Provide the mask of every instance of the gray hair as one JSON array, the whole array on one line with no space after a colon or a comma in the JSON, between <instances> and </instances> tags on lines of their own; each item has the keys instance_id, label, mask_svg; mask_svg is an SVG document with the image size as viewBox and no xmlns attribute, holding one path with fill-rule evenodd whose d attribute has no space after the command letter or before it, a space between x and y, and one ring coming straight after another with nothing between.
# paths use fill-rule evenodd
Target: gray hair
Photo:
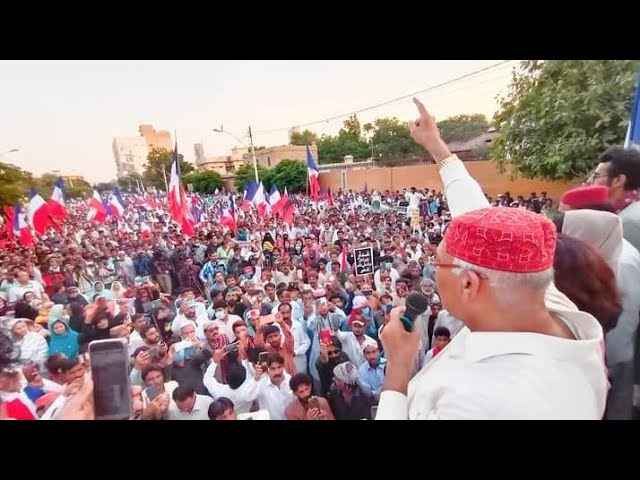
<instances>
[{"instance_id":1,"label":"gray hair","mask_svg":"<svg viewBox=\"0 0 640 480\"><path fill-rule=\"evenodd\" d=\"M517 273L494 270L474 265L463 260L454 257L452 263L458 267L451 270L456 275L460 275L463 270L474 271L487 277L492 286L500 288L527 288L533 290L545 290L554 279L554 270L551 268L538 272L528 273Z\"/></svg>"}]
</instances>

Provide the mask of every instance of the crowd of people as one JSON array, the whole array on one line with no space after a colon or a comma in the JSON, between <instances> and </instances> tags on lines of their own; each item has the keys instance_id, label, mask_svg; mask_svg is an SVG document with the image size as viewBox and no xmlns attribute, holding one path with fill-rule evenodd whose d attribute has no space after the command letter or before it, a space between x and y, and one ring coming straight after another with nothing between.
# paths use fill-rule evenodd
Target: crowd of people
<instances>
[{"instance_id":1,"label":"crowd of people","mask_svg":"<svg viewBox=\"0 0 640 480\"><path fill-rule=\"evenodd\" d=\"M640 315L640 249L639 225L640 152L610 148L599 160L590 185L567 191L556 207L545 192L512 198L508 191L492 200L469 175L462 162L448 152L422 106L413 136L439 163L444 191L422 188L391 192L340 192L316 202L304 195L290 195L296 212L292 224L252 208L235 210L236 229L220 224L217 211L243 202L239 195L230 203L231 194L193 196L202 211L195 237L184 236L158 197L146 204L139 196L125 196L125 216L99 224L88 220L84 201L69 202L67 219L41 237L33 248L22 248L17 241L7 242L1 254L0 417L22 419L92 419L93 383L87 346L94 340L121 338L127 342L134 411L132 418L147 420L355 420L379 418L632 418L635 380L636 332ZM413 333L401 329L406 297L417 290L428 298L429 308L416 318ZM355 250L371 248L371 266L366 273L360 272ZM382 212L371 207L375 198L387 206Z\"/></svg>"}]
</instances>

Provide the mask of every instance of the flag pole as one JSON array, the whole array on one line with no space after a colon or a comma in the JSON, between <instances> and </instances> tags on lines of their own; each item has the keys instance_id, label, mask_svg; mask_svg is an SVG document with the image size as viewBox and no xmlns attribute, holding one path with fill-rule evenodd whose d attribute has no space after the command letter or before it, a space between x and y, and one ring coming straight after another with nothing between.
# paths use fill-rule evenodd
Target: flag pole
<instances>
[{"instance_id":1,"label":"flag pole","mask_svg":"<svg viewBox=\"0 0 640 480\"><path fill-rule=\"evenodd\" d=\"M259 181L257 165L257 158L255 152L255 148L253 142L252 131L250 126L249 125L248 131L251 149L252 157L253 168L254 168L255 181L259 186Z\"/></svg>"}]
</instances>

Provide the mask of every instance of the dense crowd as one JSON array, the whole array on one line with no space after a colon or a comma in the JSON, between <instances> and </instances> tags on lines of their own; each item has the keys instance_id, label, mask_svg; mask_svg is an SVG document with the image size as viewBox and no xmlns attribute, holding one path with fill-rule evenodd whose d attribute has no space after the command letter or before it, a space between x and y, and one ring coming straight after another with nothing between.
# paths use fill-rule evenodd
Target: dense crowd
<instances>
[{"instance_id":1,"label":"dense crowd","mask_svg":"<svg viewBox=\"0 0 640 480\"><path fill-rule=\"evenodd\" d=\"M374 418L385 386L388 357L381 331L401 310L410 291L420 291L428 298L429 308L415 320L420 325L417 352L411 360L411 379L448 349L450 341L473 327L444 308L436 281L439 268L465 269L464 263L443 264L439 247L458 216L454 205L466 192L449 188L445 179L445 192L413 187L404 191L368 192L341 191L316 201L304 195L290 195L296 212L291 225L277 215L259 214L255 207L234 209L235 229L220 223L220 209L243 204L243 198L229 193L189 197L198 210L199 223L194 238L184 236L167 211L164 197L125 196L125 216L98 224L88 220L85 202L68 202L68 218L39 238L34 248L22 248L17 241L8 242L1 254L0 312L4 334L0 336L0 353L6 360L0 378L3 417L24 419L85 418L76 404L90 392L88 344L97 339L122 338L128 343L136 419L188 419L357 420ZM506 208L518 219L551 223L546 217L555 219L560 238L551 245L555 284L569 304L594 317L606 335L606 352L610 383L608 417L630 419L634 381L633 364L640 300L636 285L640 270L637 238L622 239L627 231L611 206L612 192L629 205L635 204L640 172L639 155L618 148L599 160L601 165L625 170L626 182L618 191L607 183L566 192L559 215L545 192L512 198L508 191L494 199L485 196L480 203ZM362 264L358 252L371 252ZM466 182L464 164L456 159Z\"/></svg>"}]
</instances>

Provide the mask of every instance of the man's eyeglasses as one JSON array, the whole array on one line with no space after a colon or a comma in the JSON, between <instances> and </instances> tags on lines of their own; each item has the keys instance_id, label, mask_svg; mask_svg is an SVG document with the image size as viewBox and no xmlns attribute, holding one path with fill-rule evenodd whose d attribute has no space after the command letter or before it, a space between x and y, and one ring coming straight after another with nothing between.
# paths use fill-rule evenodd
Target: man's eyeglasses
<instances>
[{"instance_id":1,"label":"man's eyeglasses","mask_svg":"<svg viewBox=\"0 0 640 480\"><path fill-rule=\"evenodd\" d=\"M434 260L430 260L426 262L426 264L435 268L448 268L455 269L462 268L458 265L449 263L445 263ZM475 270L470 270L472 271L481 278L488 279L486 275Z\"/></svg>"}]
</instances>

